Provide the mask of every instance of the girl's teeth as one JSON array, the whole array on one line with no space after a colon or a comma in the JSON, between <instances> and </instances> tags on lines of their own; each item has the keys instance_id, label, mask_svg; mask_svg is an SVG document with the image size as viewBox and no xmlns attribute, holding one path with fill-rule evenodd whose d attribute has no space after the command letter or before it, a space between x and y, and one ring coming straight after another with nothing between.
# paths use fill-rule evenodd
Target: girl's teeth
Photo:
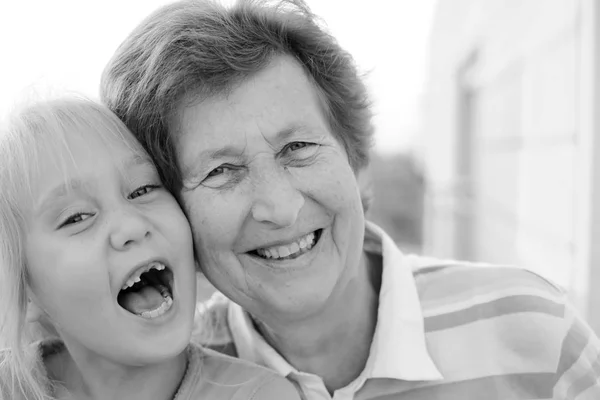
<instances>
[{"instance_id":1,"label":"girl's teeth","mask_svg":"<svg viewBox=\"0 0 600 400\"><path fill-rule=\"evenodd\" d=\"M151 319L157 318L158 317L166 313L171 307L173 303L171 296L167 295L164 299L163 303L156 309L151 311L145 311L138 315L142 317L142 318Z\"/></svg>"},{"instance_id":2,"label":"girl's teeth","mask_svg":"<svg viewBox=\"0 0 600 400\"><path fill-rule=\"evenodd\" d=\"M122 288L122 290L124 290L128 289L128 288L133 286L135 283L140 282L141 278L138 276L134 277L136 278L129 279L126 283Z\"/></svg>"},{"instance_id":3,"label":"girl's teeth","mask_svg":"<svg viewBox=\"0 0 600 400\"><path fill-rule=\"evenodd\" d=\"M158 262L151 262L145 269L139 270L135 277L130 278L122 288L122 290L125 290L132 286L136 283L141 281L140 275L152 269L156 269L160 271L164 270L166 267L162 264Z\"/></svg>"}]
</instances>

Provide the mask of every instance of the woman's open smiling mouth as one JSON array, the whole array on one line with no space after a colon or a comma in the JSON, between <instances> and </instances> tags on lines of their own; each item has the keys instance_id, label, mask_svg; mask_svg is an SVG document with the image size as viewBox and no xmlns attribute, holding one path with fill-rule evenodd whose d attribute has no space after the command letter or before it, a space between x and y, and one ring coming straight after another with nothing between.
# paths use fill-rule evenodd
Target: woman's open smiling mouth
<instances>
[{"instance_id":1,"label":"woman's open smiling mouth","mask_svg":"<svg viewBox=\"0 0 600 400\"><path fill-rule=\"evenodd\" d=\"M291 242L285 244L257 249L249 252L249 254L265 259L272 260L287 260L294 259L310 251L317 243L321 237L322 229L318 229Z\"/></svg>"}]
</instances>

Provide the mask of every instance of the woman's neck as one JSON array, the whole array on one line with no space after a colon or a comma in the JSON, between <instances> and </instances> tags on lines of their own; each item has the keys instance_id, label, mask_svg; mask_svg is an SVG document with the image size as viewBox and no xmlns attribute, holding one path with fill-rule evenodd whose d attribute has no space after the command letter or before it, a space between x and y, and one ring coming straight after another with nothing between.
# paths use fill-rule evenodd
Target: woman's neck
<instances>
[{"instance_id":1,"label":"woman's neck","mask_svg":"<svg viewBox=\"0 0 600 400\"><path fill-rule=\"evenodd\" d=\"M51 380L58 383L55 395L57 399L75 399L88 400L113 399L125 399L138 400L150 398L160 400L172 400L186 372L188 355L186 351L171 359L155 364L139 367L126 366L112 362L77 346L67 345L68 349L54 355L45 361L46 369Z\"/></svg>"},{"instance_id":2,"label":"woman's neck","mask_svg":"<svg viewBox=\"0 0 600 400\"><path fill-rule=\"evenodd\" d=\"M292 365L300 371L314 374L321 377L330 393L351 383L363 370L368 359L377 321L378 296L381 282L381 258L377 256L365 256L359 274L327 305L319 315L295 325L289 324L267 324L258 322L259 329L267 341Z\"/></svg>"}]
</instances>

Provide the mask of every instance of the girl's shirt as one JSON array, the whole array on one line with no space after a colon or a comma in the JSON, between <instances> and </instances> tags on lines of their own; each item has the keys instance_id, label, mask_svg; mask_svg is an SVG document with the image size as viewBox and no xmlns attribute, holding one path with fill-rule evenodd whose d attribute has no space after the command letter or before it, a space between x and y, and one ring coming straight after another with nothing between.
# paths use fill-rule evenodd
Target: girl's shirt
<instances>
[{"instance_id":1,"label":"girl's shirt","mask_svg":"<svg viewBox=\"0 0 600 400\"><path fill-rule=\"evenodd\" d=\"M299 400L299 394L291 383L274 372L263 367L238 359L227 356L191 343L186 350L188 354L188 363L186 371L173 400L217 399L224 400L278 400L282 399ZM42 359L67 350L63 342L57 339L49 339L34 344L39 350Z\"/></svg>"}]
</instances>

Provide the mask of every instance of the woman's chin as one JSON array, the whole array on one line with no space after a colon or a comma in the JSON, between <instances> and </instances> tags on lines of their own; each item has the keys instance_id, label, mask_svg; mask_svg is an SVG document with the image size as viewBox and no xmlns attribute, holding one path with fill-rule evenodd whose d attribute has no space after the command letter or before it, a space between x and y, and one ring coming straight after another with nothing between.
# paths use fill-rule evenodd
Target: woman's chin
<instances>
[{"instance_id":1,"label":"woman's chin","mask_svg":"<svg viewBox=\"0 0 600 400\"><path fill-rule=\"evenodd\" d=\"M304 283L296 285L292 284L286 287L285 293L278 292L268 295L267 291L262 293L260 300L256 301L253 307L256 311L248 309L252 315L259 316L266 321L275 318L280 321L287 321L290 323L296 323L322 314L324 308L326 308L334 285L326 285L326 280L321 280L313 285L307 285Z\"/></svg>"}]
</instances>

